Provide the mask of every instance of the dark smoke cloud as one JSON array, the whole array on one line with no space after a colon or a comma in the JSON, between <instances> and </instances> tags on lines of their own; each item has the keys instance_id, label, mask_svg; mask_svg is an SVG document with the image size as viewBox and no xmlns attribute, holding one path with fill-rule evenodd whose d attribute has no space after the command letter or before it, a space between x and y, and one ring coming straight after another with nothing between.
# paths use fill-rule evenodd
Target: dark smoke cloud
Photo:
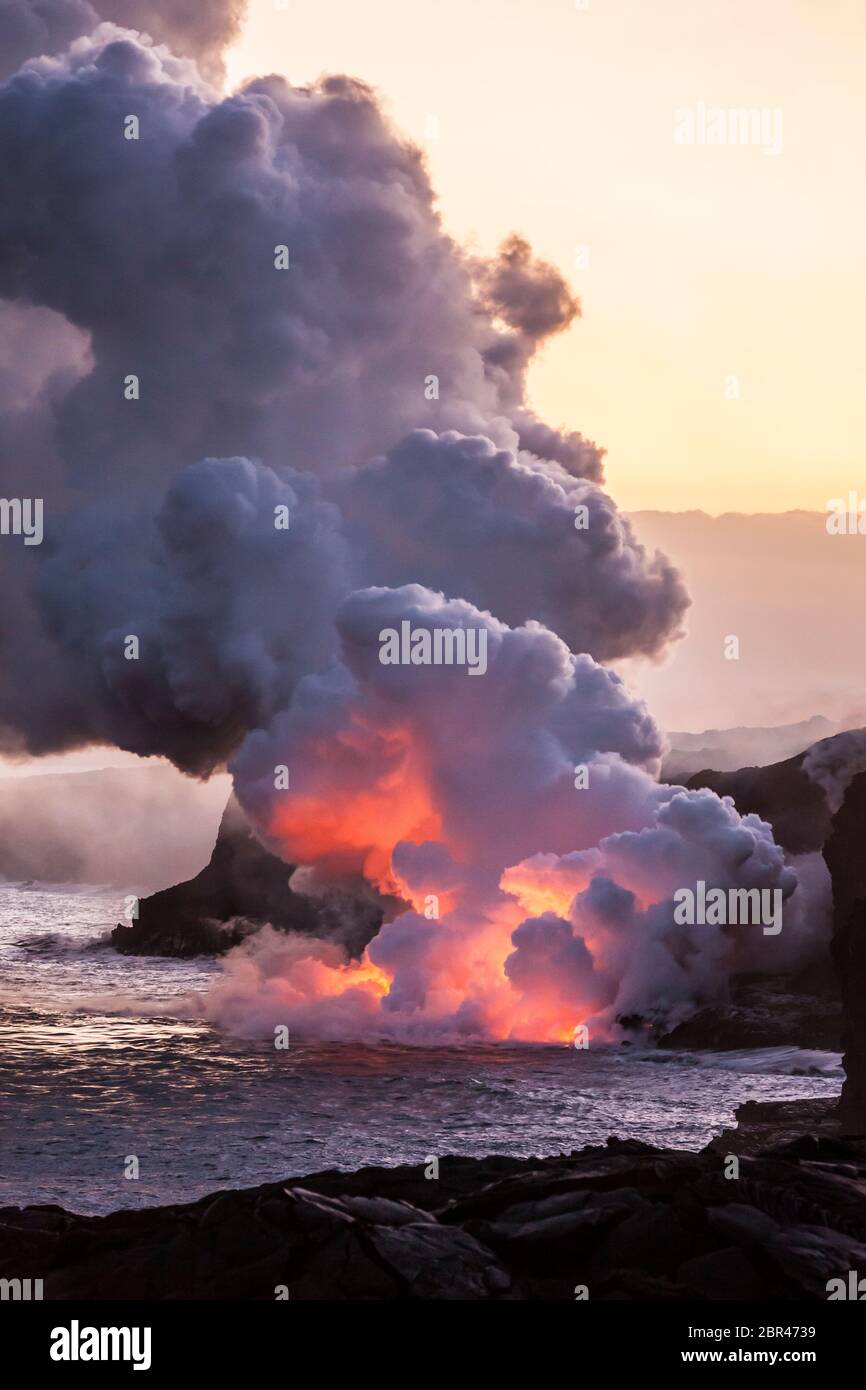
<instances>
[{"instance_id":1,"label":"dark smoke cloud","mask_svg":"<svg viewBox=\"0 0 866 1390\"><path fill-rule=\"evenodd\" d=\"M499 317L524 338L532 342L539 342L567 328L580 312L580 305L557 269L548 263L533 258L530 245L518 235L511 235L502 246L496 260L478 264L477 280L482 300L491 314Z\"/></svg>"},{"instance_id":2,"label":"dark smoke cloud","mask_svg":"<svg viewBox=\"0 0 866 1390\"><path fill-rule=\"evenodd\" d=\"M340 497L367 582L394 587L411 581L464 598L515 626L534 618L557 632L574 651L587 651L602 661L629 654L655 655L671 640L673 615L683 612L686 595L678 571L660 556L647 555L608 496L592 482L574 477L559 465L497 448L486 438L416 431L379 460L355 471ZM576 510L586 507L586 528L577 526Z\"/></svg>"},{"instance_id":3,"label":"dark smoke cloud","mask_svg":"<svg viewBox=\"0 0 866 1390\"><path fill-rule=\"evenodd\" d=\"M246 733L288 703L299 676L326 663L331 655L333 613L347 586L345 551L335 508L316 499L314 480L304 475L279 477L267 468L244 459L206 460L180 472L153 521L145 511L128 517L121 527L108 509L66 518L62 543L50 538L39 584L40 605L56 643L64 648L71 687L87 696L79 703L80 738L118 743L139 754L164 753L186 771L206 773L223 761ZM138 660L125 657L125 639L132 634L140 640ZM93 537L99 531L112 534L109 545L92 550ZM288 530L275 527L278 508L286 508Z\"/></svg>"},{"instance_id":4,"label":"dark smoke cloud","mask_svg":"<svg viewBox=\"0 0 866 1390\"><path fill-rule=\"evenodd\" d=\"M484 351L486 373L496 382L501 401L506 404L521 448L543 459L556 461L576 476L602 481L604 451L575 431L557 431L536 418L525 406L527 370L534 356L545 340L567 329L580 314L580 303L556 268L533 257L529 243L515 234L504 242L497 257L490 261L473 261L473 273L479 297L488 315L506 325L506 332L497 332Z\"/></svg>"},{"instance_id":5,"label":"dark smoke cloud","mask_svg":"<svg viewBox=\"0 0 866 1390\"><path fill-rule=\"evenodd\" d=\"M223 71L221 57L223 50L237 35L247 7L247 0L94 0L100 16L119 25L147 33L158 43L163 43L179 54L195 58L204 72L211 77L221 77Z\"/></svg>"},{"instance_id":6,"label":"dark smoke cloud","mask_svg":"<svg viewBox=\"0 0 866 1390\"><path fill-rule=\"evenodd\" d=\"M540 617L576 648L601 657L658 652L677 631L687 598L673 567L644 551L599 487L600 453L584 440L546 428L526 407L522 374L531 349L572 320L577 307L558 274L513 238L489 267L466 259L442 231L421 156L389 130L368 87L335 77L303 92L271 77L219 102L190 63L128 35L101 32L62 58L36 60L0 89L0 294L21 314L42 314L43 354L61 364L16 418L14 477L24 495L46 495L46 538L40 557L3 548L15 605L0 630L14 655L0 675L0 718L6 746L46 752L99 738L138 752L161 752L196 773L218 766L246 733L287 705L298 676L328 665L335 602L354 587L421 581L518 623ZM281 486L291 491L292 530L275 537L269 515ZM575 531L572 510L579 501L589 509L589 529ZM127 633L141 639L137 664L122 653ZM140 377L140 400L123 399L127 374ZM141 139L123 139L124 118L138 115ZM274 247L289 247L290 270L275 270ZM251 521L242 544L235 527L238 508ZM429 377L438 377L438 400L424 394ZM170 526L179 505L185 524Z\"/></svg>"},{"instance_id":7,"label":"dark smoke cloud","mask_svg":"<svg viewBox=\"0 0 866 1390\"><path fill-rule=\"evenodd\" d=\"M0 78L6 77L31 57L61 52L76 38L92 29L98 22L96 11L86 0L0 0Z\"/></svg>"},{"instance_id":8,"label":"dark smoke cloud","mask_svg":"<svg viewBox=\"0 0 866 1390\"><path fill-rule=\"evenodd\" d=\"M222 50L238 34L247 0L92 0L0 0L0 80L14 72L28 59L62 53L72 41L91 32L103 20L146 33L157 42L166 44L177 53L197 59L204 73L215 79L222 76Z\"/></svg>"}]
</instances>

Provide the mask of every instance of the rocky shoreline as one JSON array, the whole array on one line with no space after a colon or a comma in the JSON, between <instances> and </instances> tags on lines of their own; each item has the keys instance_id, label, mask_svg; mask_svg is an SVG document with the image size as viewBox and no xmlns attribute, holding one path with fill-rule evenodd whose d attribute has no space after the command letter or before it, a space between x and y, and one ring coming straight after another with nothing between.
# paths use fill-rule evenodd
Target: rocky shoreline
<instances>
[{"instance_id":1,"label":"rocky shoreline","mask_svg":"<svg viewBox=\"0 0 866 1390\"><path fill-rule=\"evenodd\" d=\"M842 1135L830 1103L806 1101L741 1107L738 1124L698 1153L659 1149L631 1140L609 1139L606 1145L546 1158L489 1157L481 1160L450 1156L413 1166L323 1172L243 1190L217 1192L190 1204L114 1212L106 1217L84 1217L50 1206L0 1209L0 1277L42 1278L45 1299L362 1300L440 1299L455 1300L826 1300L828 1281L866 1267L866 1138Z\"/></svg>"}]
</instances>

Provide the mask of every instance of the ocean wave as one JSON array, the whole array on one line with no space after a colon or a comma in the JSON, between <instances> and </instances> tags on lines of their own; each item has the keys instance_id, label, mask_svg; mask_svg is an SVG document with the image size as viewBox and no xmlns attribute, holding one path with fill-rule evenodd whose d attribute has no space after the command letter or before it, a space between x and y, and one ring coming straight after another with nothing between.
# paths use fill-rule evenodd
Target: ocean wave
<instances>
[{"instance_id":1,"label":"ocean wave","mask_svg":"<svg viewBox=\"0 0 866 1390\"><path fill-rule=\"evenodd\" d=\"M39 879L13 880L0 877L0 890L45 893L53 895L75 896L86 898L107 893L117 893L117 886L104 882L85 883L76 881L60 882Z\"/></svg>"},{"instance_id":2,"label":"ocean wave","mask_svg":"<svg viewBox=\"0 0 866 1390\"><path fill-rule=\"evenodd\" d=\"M108 930L97 936L84 938L80 935L61 931L47 931L42 933L30 934L12 942L15 947L31 955L47 957L108 951L112 950Z\"/></svg>"},{"instance_id":3,"label":"ocean wave","mask_svg":"<svg viewBox=\"0 0 866 1390\"><path fill-rule=\"evenodd\" d=\"M794 1046L774 1046L765 1048L735 1049L715 1052L705 1051L688 1054L692 1064L699 1067L734 1071L752 1074L772 1074L798 1076L844 1077L841 1054L837 1052L799 1048Z\"/></svg>"}]
</instances>

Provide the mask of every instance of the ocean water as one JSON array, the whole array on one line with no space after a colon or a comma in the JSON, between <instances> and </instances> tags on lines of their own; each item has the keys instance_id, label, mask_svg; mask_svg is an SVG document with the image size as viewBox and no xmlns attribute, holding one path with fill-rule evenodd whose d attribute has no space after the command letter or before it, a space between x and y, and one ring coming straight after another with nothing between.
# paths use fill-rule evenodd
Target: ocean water
<instances>
[{"instance_id":1,"label":"ocean water","mask_svg":"<svg viewBox=\"0 0 866 1390\"><path fill-rule=\"evenodd\" d=\"M58 1203L82 1214L194 1199L217 1188L251 1185L328 1168L421 1161L429 1154L550 1154L602 1142L611 1134L682 1148L699 1148L730 1122L742 1100L832 1096L841 1086L839 1055L780 1048L710 1054L610 1048L503 1046L448 1048L293 1043L281 1053L270 1042L240 1042L197 1020L189 998L208 989L218 962L121 957L107 945L107 933L122 914L117 890L0 883L0 1204ZM130 1156L138 1158L138 1178L123 1176Z\"/></svg>"}]
</instances>

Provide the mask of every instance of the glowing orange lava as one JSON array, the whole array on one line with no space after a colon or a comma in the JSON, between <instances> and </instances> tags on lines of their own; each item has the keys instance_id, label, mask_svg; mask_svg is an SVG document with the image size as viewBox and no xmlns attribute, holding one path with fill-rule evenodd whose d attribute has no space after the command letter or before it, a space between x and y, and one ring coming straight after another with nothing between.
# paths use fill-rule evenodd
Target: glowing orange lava
<instances>
[{"instance_id":1,"label":"glowing orange lava","mask_svg":"<svg viewBox=\"0 0 866 1390\"><path fill-rule=\"evenodd\" d=\"M442 823L431 798L423 762L408 727L369 731L357 719L350 739L344 735L340 742L360 746L365 739L382 750L378 763L384 768L374 780L363 785L334 789L324 776L321 791L296 792L276 803L267 833L279 844L281 855L289 862L305 864L328 864L350 872L360 872L385 893L401 892L392 870L391 857L394 846L403 839L416 842L442 839Z\"/></svg>"}]
</instances>

